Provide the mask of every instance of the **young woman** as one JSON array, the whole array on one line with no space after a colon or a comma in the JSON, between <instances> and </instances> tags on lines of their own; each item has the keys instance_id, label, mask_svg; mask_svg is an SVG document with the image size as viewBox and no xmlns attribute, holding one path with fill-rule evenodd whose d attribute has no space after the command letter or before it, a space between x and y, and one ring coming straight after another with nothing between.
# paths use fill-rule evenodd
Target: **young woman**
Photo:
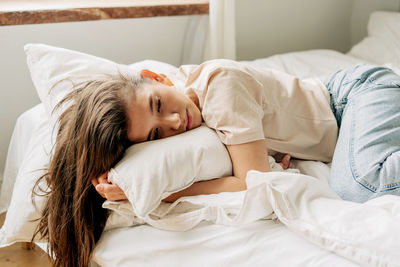
<instances>
[{"instance_id":1,"label":"young woman","mask_svg":"<svg viewBox=\"0 0 400 267\"><path fill-rule=\"evenodd\" d=\"M324 84L317 79L301 80L288 74L268 69L255 69L237 62L226 60L212 60L199 65L182 66L175 78L171 77L173 84L164 76L144 71L141 78L108 77L82 84L63 101L70 104L61 117L55 152L51 160L48 172L45 177L50 188L49 197L37 232L49 239L50 250L55 254L55 266L88 266L92 251L103 230L107 217L106 211L101 208L102 196L110 200L119 200L127 198L118 186L107 182L107 172L121 157L125 148L131 144L172 136L198 127L203 121L216 131L222 142L227 146L233 165L233 176L195 183L190 187L169 197L164 201L173 201L182 196L246 190L245 177L248 170L269 171L268 155L278 152L291 155L297 158L332 162L331 184L333 189L344 199L361 202L383 194L400 194L400 161L399 157L400 117L400 78L389 69L366 65L361 65L337 72ZM290 156L286 155L281 165L288 168Z\"/></svg>"},{"instance_id":2,"label":"young woman","mask_svg":"<svg viewBox=\"0 0 400 267\"><path fill-rule=\"evenodd\" d=\"M203 63L199 66L182 66L174 82L187 93L187 100L191 106L195 103L198 108L188 113L195 121L195 126L200 125L202 116L208 126L216 130L222 141L226 144L232 160L235 176L195 184L187 189L170 196L167 200L173 201L182 196L240 190L245 190L245 175L250 168L268 172L269 167L266 161L267 150L290 154L297 158L333 162L330 182L333 189L345 200L360 202L385 194L400 194L400 151L400 107L397 103L400 98L400 78L390 69L368 65L360 65L344 70L339 71L323 83L317 80L300 80L295 77L272 70L257 70L233 61L217 60ZM173 109L169 110L168 101L162 101L164 92L170 92L175 95L182 94L173 88L158 84L144 92L144 98L151 94L156 96L157 105L163 105L163 109L154 113L143 123L133 124L131 132L155 130L156 138L170 136L161 134L168 125L168 115L175 114ZM92 181L98 192L104 197L111 200L127 199L118 185L107 183L106 173ZM156 75L147 75L151 79L163 81L164 77ZM286 155L282 164L287 165L290 157ZM135 142L142 141L133 135L130 139ZM136 110L132 110L127 116L135 116ZM185 118L183 110L178 118ZM338 126L341 130L338 139Z\"/></svg>"}]
</instances>

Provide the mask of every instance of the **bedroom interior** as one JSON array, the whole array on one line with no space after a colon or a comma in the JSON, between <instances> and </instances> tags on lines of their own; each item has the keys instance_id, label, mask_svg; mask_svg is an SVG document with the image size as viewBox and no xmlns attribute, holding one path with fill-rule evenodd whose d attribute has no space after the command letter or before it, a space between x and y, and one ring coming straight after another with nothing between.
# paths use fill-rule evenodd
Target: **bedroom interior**
<instances>
[{"instance_id":1,"label":"bedroom interior","mask_svg":"<svg viewBox=\"0 0 400 267\"><path fill-rule=\"evenodd\" d=\"M302 77L324 77L339 67L343 67L359 62L371 62L377 64L388 64L398 70L400 66L400 38L389 44L397 47L397 51L387 51L380 62L376 57L382 50L373 50L374 40L364 38L376 33L378 28L397 20L400 9L400 0L378 0L305 0L294 2L289 0L279 1L245 0L226 1L210 1L210 15L204 13L204 1L193 1L201 4L202 11L198 13L166 13L161 16L153 14L137 17L88 21L51 22L14 25L4 23L0 28L0 69L3 90L0 91L1 110L0 117L2 128L0 135L0 180L3 184L0 197L1 226L10 203L15 180L3 178L3 173L16 177L22 158L16 163L10 163L10 149L23 149L17 146L28 145L9 141L21 131L20 138L29 137L22 132L22 124L32 119L31 127L40 122L37 115L45 113L36 107L41 101L34 89L23 46L28 43L40 43L77 51L123 64L133 64L131 68L154 67L171 74L182 64L197 64L209 58L227 58L247 62L256 66L277 68ZM47 256L39 247L32 250L22 250L19 243L8 247L0 248L0 265L13 266L27 262L32 266L42 266L49 263ZM129 257L121 254L123 261L112 260L110 243L123 239L124 232L117 230L105 233L110 242L102 242L95 252L93 266L129 266ZM355 266L344 251L340 258L324 251L312 248L316 262L301 261L313 266L322 266L331 260L346 266ZM286 242L298 242L297 237L292 236L272 221L267 225L281 234ZM311 167L300 162L297 169L310 175L317 172L326 173L326 166ZM144 228L143 232L154 238L162 235L166 239L177 238L164 232L152 231ZM193 229L194 243L201 244L200 237L208 228ZM245 226L241 226L242 233L237 233L238 239L243 242L247 239ZM4 11L8 1L0 1L0 23ZM251 265L251 261L245 262L244 256L231 264ZM218 226L212 226L210 231L231 231ZM214 265L223 262L227 264L229 260L215 257ZM264 231L260 222L254 222L254 228ZM208 243L208 246L224 246L224 242ZM147 260L140 258L135 264L144 264ZM160 251L168 244L160 242ZM160 66L152 61L170 64ZM294 266L301 266L299 262L292 262ZM200 251L211 253L207 248ZM173 265L173 259L166 260ZM377 262L370 261L371 267ZM143 255L151 252L143 250ZM182 245L182 251L188 248ZM31 264L38 260L37 265Z\"/></svg>"}]
</instances>

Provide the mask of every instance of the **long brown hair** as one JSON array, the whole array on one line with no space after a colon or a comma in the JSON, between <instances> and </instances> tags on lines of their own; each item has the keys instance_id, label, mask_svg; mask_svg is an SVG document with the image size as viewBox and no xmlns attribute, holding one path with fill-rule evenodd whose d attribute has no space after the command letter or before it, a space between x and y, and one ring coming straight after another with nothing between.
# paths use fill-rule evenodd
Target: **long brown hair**
<instances>
[{"instance_id":1,"label":"long brown hair","mask_svg":"<svg viewBox=\"0 0 400 267\"><path fill-rule=\"evenodd\" d=\"M120 74L115 76L107 75L85 82L79 83L54 109L65 108L58 120L58 129L56 141L47 171L37 182L32 193L38 195L38 186L41 180L45 179L48 187L45 191L47 200L32 240L40 233L41 238L47 239L49 244L48 251L54 258L54 266L69 267L74 266L88 266L93 250L103 231L109 214L102 206L104 200L96 191L91 182L92 178L97 177L111 168L122 156L126 148L131 144L127 137L127 117L126 112L135 90L143 84L145 80L139 77L126 77Z\"/></svg>"}]
</instances>

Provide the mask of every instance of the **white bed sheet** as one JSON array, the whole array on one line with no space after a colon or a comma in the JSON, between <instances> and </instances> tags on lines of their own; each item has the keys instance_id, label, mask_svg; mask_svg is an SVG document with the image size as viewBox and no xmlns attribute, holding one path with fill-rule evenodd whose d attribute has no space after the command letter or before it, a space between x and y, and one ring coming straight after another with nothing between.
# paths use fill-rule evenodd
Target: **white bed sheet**
<instances>
[{"instance_id":1,"label":"white bed sheet","mask_svg":"<svg viewBox=\"0 0 400 267\"><path fill-rule=\"evenodd\" d=\"M279 222L268 220L261 220L250 224L238 227L230 227L204 223L187 232L174 232L159 230L147 225L111 230L104 233L94 252L93 260L101 266L116 266L120 267L137 266L256 266L336 266L348 267L357 265L326 250L322 249L303 239L290 231Z\"/></svg>"},{"instance_id":2,"label":"white bed sheet","mask_svg":"<svg viewBox=\"0 0 400 267\"><path fill-rule=\"evenodd\" d=\"M113 229L105 232L97 245L93 255L93 262L101 266L271 266L358 266L358 264L337 255L310 242L291 231L283 224L277 220L259 220L247 224L236 226L219 225L207 222L201 223L191 230L183 232L164 231L148 225ZM329 165L320 162L294 160L294 165L303 173L316 176L320 179L329 179Z\"/></svg>"},{"instance_id":3,"label":"white bed sheet","mask_svg":"<svg viewBox=\"0 0 400 267\"><path fill-rule=\"evenodd\" d=\"M266 58L258 59L251 61L243 61L243 62L255 67L262 68L272 68L283 71L301 78L305 78L314 77L323 80L331 75L338 70L360 63L367 63L364 60L332 50L321 49L319 50L312 50L279 54Z\"/></svg>"}]
</instances>

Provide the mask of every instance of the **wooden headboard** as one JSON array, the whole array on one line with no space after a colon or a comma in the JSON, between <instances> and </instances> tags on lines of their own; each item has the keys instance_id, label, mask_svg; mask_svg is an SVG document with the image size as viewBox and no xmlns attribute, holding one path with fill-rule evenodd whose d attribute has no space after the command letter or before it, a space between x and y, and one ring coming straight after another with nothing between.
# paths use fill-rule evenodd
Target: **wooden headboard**
<instances>
[{"instance_id":1,"label":"wooden headboard","mask_svg":"<svg viewBox=\"0 0 400 267\"><path fill-rule=\"evenodd\" d=\"M0 26L30 24L68 22L98 20L111 19L134 18L165 16L196 15L209 13L209 0L115 0L111 1L105 0L0 0Z\"/></svg>"}]
</instances>

